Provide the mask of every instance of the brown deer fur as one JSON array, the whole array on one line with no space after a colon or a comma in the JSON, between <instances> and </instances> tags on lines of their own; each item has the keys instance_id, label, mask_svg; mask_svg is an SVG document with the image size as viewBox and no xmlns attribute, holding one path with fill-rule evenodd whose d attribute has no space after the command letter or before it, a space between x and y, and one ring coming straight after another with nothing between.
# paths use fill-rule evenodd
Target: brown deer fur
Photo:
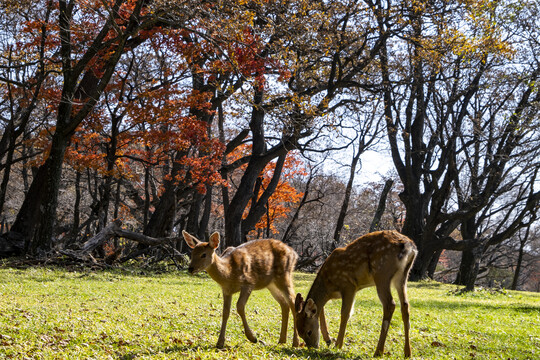
<instances>
[{"instance_id":1,"label":"brown deer fur","mask_svg":"<svg viewBox=\"0 0 540 360\"><path fill-rule=\"evenodd\" d=\"M245 305L252 291L267 288L280 305L282 312L282 323L279 343L286 343L289 311L293 312L293 321L295 316L294 305L294 289L292 279L292 273L295 267L298 256L293 249L280 241L271 239L254 240L233 248L227 248L222 257L218 256L215 251L219 244L220 238L217 231L210 236L209 242L201 242L187 232L183 231L183 235L186 242L193 250L189 267L189 272L193 274L204 270L221 286L224 300L222 316L222 324L216 347L220 348L224 347L226 326L230 311L233 293L241 292L237 303L237 310L242 320L246 337L252 342L257 342L257 339L247 323L245 312ZM298 346L298 338L296 328L294 326L293 346Z\"/></svg>"},{"instance_id":2,"label":"brown deer fur","mask_svg":"<svg viewBox=\"0 0 540 360\"><path fill-rule=\"evenodd\" d=\"M335 249L322 265L304 302L300 293L296 298L296 322L298 333L305 341L308 346L318 347L319 341L319 321L324 340L330 344L324 312L324 306L329 299L342 298L341 319L336 345L337 349L342 347L347 322L353 309L355 293L365 287L376 286L378 295L383 307L383 320L378 344L374 356L382 356L389 325L395 308L395 304L391 292L391 283L396 289L400 300L402 317L404 325L405 341L404 352L406 357L410 357L411 353L409 338L410 325L409 318L409 305L407 297L407 278L417 253L415 244L408 238L395 231L379 231L362 236L345 247Z\"/></svg>"}]
</instances>

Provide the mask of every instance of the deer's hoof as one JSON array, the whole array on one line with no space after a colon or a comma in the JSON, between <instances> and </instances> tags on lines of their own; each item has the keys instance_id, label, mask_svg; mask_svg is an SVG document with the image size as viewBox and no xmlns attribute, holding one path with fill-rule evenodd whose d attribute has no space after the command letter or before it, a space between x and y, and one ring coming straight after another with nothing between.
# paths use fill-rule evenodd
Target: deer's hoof
<instances>
[{"instance_id":1,"label":"deer's hoof","mask_svg":"<svg viewBox=\"0 0 540 360\"><path fill-rule=\"evenodd\" d=\"M257 343L258 340L257 339L255 335L251 332L246 332L245 334L248 340L253 343Z\"/></svg>"}]
</instances>

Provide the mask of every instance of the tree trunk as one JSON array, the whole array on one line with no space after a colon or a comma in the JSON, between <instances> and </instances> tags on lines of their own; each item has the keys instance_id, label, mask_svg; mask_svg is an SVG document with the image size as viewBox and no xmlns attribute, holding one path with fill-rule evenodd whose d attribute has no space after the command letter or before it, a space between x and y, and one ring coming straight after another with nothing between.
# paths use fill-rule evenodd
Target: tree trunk
<instances>
[{"instance_id":1,"label":"tree trunk","mask_svg":"<svg viewBox=\"0 0 540 360\"><path fill-rule=\"evenodd\" d=\"M197 191L193 195L190 208L187 219L186 228L185 230L191 234L199 234L199 219L201 211L202 203L205 196Z\"/></svg>"},{"instance_id":2,"label":"tree trunk","mask_svg":"<svg viewBox=\"0 0 540 360\"><path fill-rule=\"evenodd\" d=\"M337 220L332 243L329 252L331 252L339 246L341 235L343 229L345 217L346 217L354 180L356 173L356 169L360 156L363 152L363 148L364 147L360 146L357 153L353 157L350 169L350 172L348 182L346 186L344 197Z\"/></svg>"},{"instance_id":3,"label":"tree trunk","mask_svg":"<svg viewBox=\"0 0 540 360\"><path fill-rule=\"evenodd\" d=\"M118 129L122 120L121 116L113 115L111 119L111 137L110 141L107 145L106 157L105 158L107 166L106 167L106 174L101 185L100 198L100 206L98 210L98 231L102 230L108 222L109 209L111 198L113 179L112 175L114 170L117 157L116 153L117 151L118 137L119 131Z\"/></svg>"},{"instance_id":4,"label":"tree trunk","mask_svg":"<svg viewBox=\"0 0 540 360\"><path fill-rule=\"evenodd\" d=\"M442 253L442 249L437 251L436 251L432 258L430 263L428 267L428 270L427 275L429 279L434 279L434 275L439 261L440 256Z\"/></svg>"},{"instance_id":5,"label":"tree trunk","mask_svg":"<svg viewBox=\"0 0 540 360\"><path fill-rule=\"evenodd\" d=\"M115 202L113 216L114 220L118 219L119 213L120 204L121 196L120 197L121 193L122 178L119 178L117 181L116 191L115 196Z\"/></svg>"},{"instance_id":6,"label":"tree trunk","mask_svg":"<svg viewBox=\"0 0 540 360\"><path fill-rule=\"evenodd\" d=\"M241 225L242 237L245 239L248 233L255 228L256 225L268 210L268 206L269 199L275 191L279 182L287 154L287 153L280 155L277 160L272 178L258 199L255 197L251 200L250 210L247 217L243 220ZM259 193L259 186L255 186L254 196Z\"/></svg>"},{"instance_id":7,"label":"tree trunk","mask_svg":"<svg viewBox=\"0 0 540 360\"><path fill-rule=\"evenodd\" d=\"M386 180L386 181L379 200L378 206L371 224L370 227L370 232L381 230L380 222L385 210L387 197L392 187L394 181L391 179Z\"/></svg>"},{"instance_id":8,"label":"tree trunk","mask_svg":"<svg viewBox=\"0 0 540 360\"><path fill-rule=\"evenodd\" d=\"M414 263L410 273L410 281L418 281L427 278L427 269L430 263L435 250L430 248L428 244L423 241L424 228L423 224L424 218L423 203L419 200L410 200L409 206L406 206L406 216L404 222L403 227L401 232L406 236L412 239L416 244L418 251L417 259Z\"/></svg>"},{"instance_id":9,"label":"tree trunk","mask_svg":"<svg viewBox=\"0 0 540 360\"><path fill-rule=\"evenodd\" d=\"M53 141L49 156L43 165L40 166L24 200L13 225L11 231L21 234L25 240L25 249L34 254L46 252L51 249L53 232L57 203L57 198L62 171L64 156L67 146L67 140L57 131L53 136Z\"/></svg>"},{"instance_id":10,"label":"tree trunk","mask_svg":"<svg viewBox=\"0 0 540 360\"><path fill-rule=\"evenodd\" d=\"M462 254L462 258L459 271L456 279L454 283L458 285L465 285L465 291L473 291L475 284L479 271L481 260L485 251L485 245L483 241L479 241L475 246L464 250Z\"/></svg>"},{"instance_id":11,"label":"tree trunk","mask_svg":"<svg viewBox=\"0 0 540 360\"><path fill-rule=\"evenodd\" d=\"M28 166L27 167L28 161L26 160L27 154L27 147L23 140L22 151L22 158L23 156L22 169L23 189L25 195L25 197L28 192L30 185L29 181ZM32 167L33 170L36 167Z\"/></svg>"},{"instance_id":12,"label":"tree trunk","mask_svg":"<svg viewBox=\"0 0 540 360\"><path fill-rule=\"evenodd\" d=\"M310 186L313 179L313 173L311 172L307 182L304 190L304 194L294 214L283 235L282 240L285 244L290 244L293 231L294 231L295 225L299 217L300 210L307 202L308 197L310 193Z\"/></svg>"},{"instance_id":13,"label":"tree trunk","mask_svg":"<svg viewBox=\"0 0 540 360\"><path fill-rule=\"evenodd\" d=\"M56 135L55 132L48 160L47 175L45 184L45 195L42 199L43 201L39 207L39 216L40 220L37 229L36 235L30 248L32 253L45 253L51 250L53 243L54 228L56 221L56 213L58 201L58 196L60 184L62 176L62 170L65 152L68 146L69 139L61 134Z\"/></svg>"},{"instance_id":14,"label":"tree trunk","mask_svg":"<svg viewBox=\"0 0 540 360\"><path fill-rule=\"evenodd\" d=\"M471 272L474 267L474 262L475 262L472 249L467 249L462 252L462 255L460 265L454 284L459 285L466 285L467 281L468 274Z\"/></svg>"},{"instance_id":15,"label":"tree trunk","mask_svg":"<svg viewBox=\"0 0 540 360\"><path fill-rule=\"evenodd\" d=\"M74 205L73 220L71 232L70 237L72 242L77 238L80 224L80 212L81 190L81 179L82 175L80 171L76 171L75 184L75 200Z\"/></svg>"},{"instance_id":16,"label":"tree trunk","mask_svg":"<svg viewBox=\"0 0 540 360\"><path fill-rule=\"evenodd\" d=\"M173 184L169 184L159 201L144 231L144 235L155 237L161 237L171 232L176 214L176 190Z\"/></svg>"},{"instance_id":17,"label":"tree trunk","mask_svg":"<svg viewBox=\"0 0 540 360\"><path fill-rule=\"evenodd\" d=\"M515 271L511 287L511 290L517 290L518 282L521 270L523 260L524 248L524 242L521 242L520 245L517 262Z\"/></svg>"},{"instance_id":18,"label":"tree trunk","mask_svg":"<svg viewBox=\"0 0 540 360\"><path fill-rule=\"evenodd\" d=\"M143 226L145 229L148 225L149 221L150 197L149 185L150 179L150 171L148 166L145 166L144 187L144 192L145 196L144 198L143 215Z\"/></svg>"},{"instance_id":19,"label":"tree trunk","mask_svg":"<svg viewBox=\"0 0 540 360\"><path fill-rule=\"evenodd\" d=\"M236 247L245 241L245 234L242 228L242 218L244 211L252 196L255 183L268 162L262 156L266 150L266 145L264 135L264 119L265 113L261 106L263 98L263 88L255 90L250 127L253 141L252 148L252 156L243 175L238 188L235 194L231 200L225 214L225 247L233 246Z\"/></svg>"},{"instance_id":20,"label":"tree trunk","mask_svg":"<svg viewBox=\"0 0 540 360\"><path fill-rule=\"evenodd\" d=\"M526 229L524 237L520 239L520 245L519 249L517 262L515 271L511 287L512 290L517 290L518 282L522 266L524 251L524 249L528 239L530 230L530 226Z\"/></svg>"},{"instance_id":21,"label":"tree trunk","mask_svg":"<svg viewBox=\"0 0 540 360\"><path fill-rule=\"evenodd\" d=\"M473 257L471 272L466 276L465 287L465 291L473 291L474 289L475 283L478 276L481 260L484 252L484 248L483 243L473 249L472 253Z\"/></svg>"},{"instance_id":22,"label":"tree trunk","mask_svg":"<svg viewBox=\"0 0 540 360\"><path fill-rule=\"evenodd\" d=\"M8 152L5 165L4 166L3 178L1 183L0 186L0 215L3 214L4 205L10 176L11 172L11 163L12 165L14 146L12 150L11 148Z\"/></svg>"},{"instance_id":23,"label":"tree trunk","mask_svg":"<svg viewBox=\"0 0 540 360\"><path fill-rule=\"evenodd\" d=\"M204 238L204 234L208 232L208 226L210 218L212 206L213 186L207 184L206 191L203 213L198 227L199 230L197 234L199 239Z\"/></svg>"}]
</instances>

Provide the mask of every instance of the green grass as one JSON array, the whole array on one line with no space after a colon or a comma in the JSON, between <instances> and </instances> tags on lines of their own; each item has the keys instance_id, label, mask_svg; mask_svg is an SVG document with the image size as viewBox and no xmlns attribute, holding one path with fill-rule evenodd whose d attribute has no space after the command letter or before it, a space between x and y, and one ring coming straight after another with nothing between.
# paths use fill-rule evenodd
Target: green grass
<instances>
[{"instance_id":1,"label":"green grass","mask_svg":"<svg viewBox=\"0 0 540 360\"><path fill-rule=\"evenodd\" d=\"M134 271L78 272L46 268L14 269L0 267L0 359L214 359L370 359L376 346L383 311L373 288L363 290L357 294L355 312L348 325L343 350L337 350L324 344L320 350L295 349L291 347L292 325L287 346L277 345L280 323L280 312L277 304L267 290L253 292L247 306L248 321L262 343L250 344L244 336L240 319L233 307L227 330L227 341L225 350L215 349L221 318L222 299L219 286L205 275L190 276L183 272L160 274ZM519 292L491 292L486 290L460 295L453 286L431 282L409 283L409 296L412 308L412 328L411 339L414 359L540 359L540 294ZM387 338L385 358L399 359L403 357L403 329L398 305ZM337 337L340 301L332 301L327 306L327 315L332 338ZM300 273L294 275L296 288L305 295L314 276Z\"/></svg>"}]
</instances>

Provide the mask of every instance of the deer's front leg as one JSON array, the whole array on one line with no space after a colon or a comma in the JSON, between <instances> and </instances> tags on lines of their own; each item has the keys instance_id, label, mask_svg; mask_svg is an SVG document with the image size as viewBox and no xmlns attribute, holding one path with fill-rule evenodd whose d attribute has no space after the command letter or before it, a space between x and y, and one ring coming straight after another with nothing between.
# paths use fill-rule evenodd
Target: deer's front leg
<instances>
[{"instance_id":1,"label":"deer's front leg","mask_svg":"<svg viewBox=\"0 0 540 360\"><path fill-rule=\"evenodd\" d=\"M355 293L356 292L351 292L353 291L342 294L342 300L341 315L340 326L337 340L336 341L336 348L341 349L343 344L346 327L354 304L354 297Z\"/></svg>"},{"instance_id":2,"label":"deer's front leg","mask_svg":"<svg viewBox=\"0 0 540 360\"><path fill-rule=\"evenodd\" d=\"M327 345L330 346L331 342L331 340L328 331L327 324L324 312L324 307L322 307L320 311L320 315L319 319L320 323L320 327L323 338Z\"/></svg>"},{"instance_id":3,"label":"deer's front leg","mask_svg":"<svg viewBox=\"0 0 540 360\"><path fill-rule=\"evenodd\" d=\"M232 299L232 295L223 293L223 304L222 319L222 323L220 332L217 344L216 345L217 348L222 348L224 347L225 339L226 327L230 312L231 305Z\"/></svg>"},{"instance_id":4,"label":"deer's front leg","mask_svg":"<svg viewBox=\"0 0 540 360\"><path fill-rule=\"evenodd\" d=\"M248 325L245 313L245 305L250 295L252 290L249 288L241 288L240 295L237 304L237 311L240 316L241 317L245 332L245 334L249 341L256 343L257 339Z\"/></svg>"}]
</instances>

